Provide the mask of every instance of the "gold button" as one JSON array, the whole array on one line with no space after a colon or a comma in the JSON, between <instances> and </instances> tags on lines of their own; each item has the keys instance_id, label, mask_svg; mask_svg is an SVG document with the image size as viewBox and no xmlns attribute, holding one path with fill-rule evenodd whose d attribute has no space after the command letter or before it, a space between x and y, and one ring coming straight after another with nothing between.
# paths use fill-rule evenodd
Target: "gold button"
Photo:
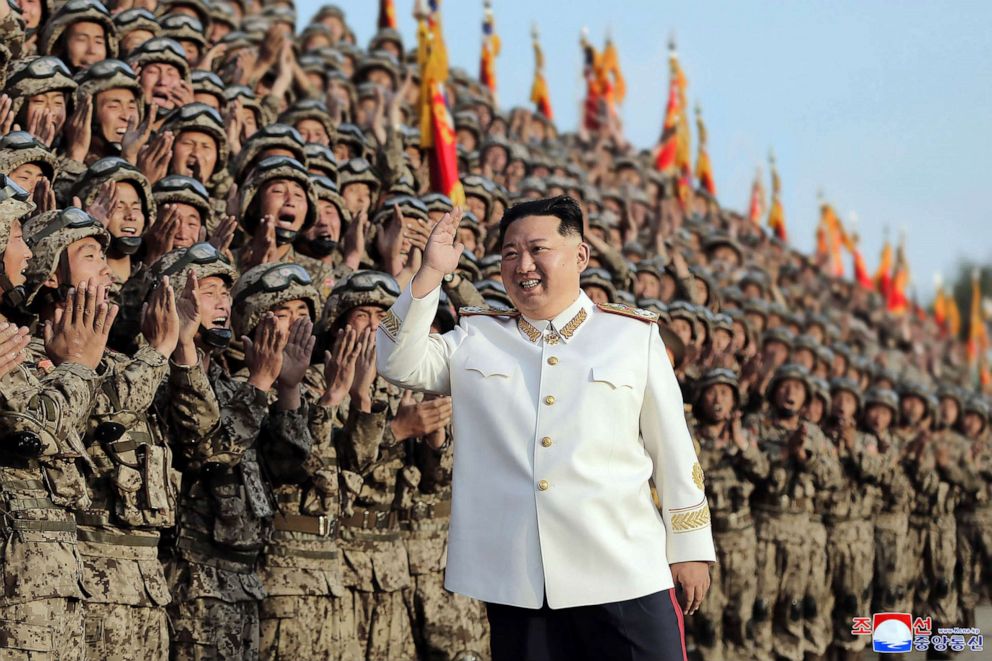
<instances>
[{"instance_id":1,"label":"gold button","mask_svg":"<svg viewBox=\"0 0 992 661\"><path fill-rule=\"evenodd\" d=\"M546 448L551 446L553 442L551 438L549 437L544 437L541 442L542 446Z\"/></svg>"},{"instance_id":2,"label":"gold button","mask_svg":"<svg viewBox=\"0 0 992 661\"><path fill-rule=\"evenodd\" d=\"M557 365L559 361L557 357L553 356L552 356L547 359L547 363L552 366Z\"/></svg>"},{"instance_id":3,"label":"gold button","mask_svg":"<svg viewBox=\"0 0 992 661\"><path fill-rule=\"evenodd\" d=\"M550 395L545 397L545 404L549 406L554 404L555 402L555 397Z\"/></svg>"},{"instance_id":4,"label":"gold button","mask_svg":"<svg viewBox=\"0 0 992 661\"><path fill-rule=\"evenodd\" d=\"M546 480L542 480L538 482L538 487L540 491L545 491L549 489L550 485L548 481Z\"/></svg>"}]
</instances>

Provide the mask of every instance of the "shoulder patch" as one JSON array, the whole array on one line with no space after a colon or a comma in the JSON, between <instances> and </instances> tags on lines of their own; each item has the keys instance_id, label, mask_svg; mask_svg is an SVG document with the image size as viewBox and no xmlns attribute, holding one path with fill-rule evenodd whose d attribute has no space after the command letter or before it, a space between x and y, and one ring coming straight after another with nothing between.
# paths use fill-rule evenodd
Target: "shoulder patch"
<instances>
[{"instance_id":1,"label":"shoulder patch","mask_svg":"<svg viewBox=\"0 0 992 661\"><path fill-rule=\"evenodd\" d=\"M598 309L608 313L629 317L641 321L649 323L657 322L659 318L658 314L648 310L617 303L601 303L597 305Z\"/></svg>"},{"instance_id":2,"label":"shoulder patch","mask_svg":"<svg viewBox=\"0 0 992 661\"><path fill-rule=\"evenodd\" d=\"M515 309L502 309L489 307L475 306L467 306L459 309L459 316L463 317L474 316L506 317L510 318L519 316L520 312Z\"/></svg>"}]
</instances>

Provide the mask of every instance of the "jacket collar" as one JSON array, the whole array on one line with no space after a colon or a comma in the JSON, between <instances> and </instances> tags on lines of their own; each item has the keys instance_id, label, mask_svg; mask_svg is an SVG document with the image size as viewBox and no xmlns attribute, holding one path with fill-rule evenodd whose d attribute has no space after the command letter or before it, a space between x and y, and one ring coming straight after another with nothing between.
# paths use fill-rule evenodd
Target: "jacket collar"
<instances>
[{"instance_id":1,"label":"jacket collar","mask_svg":"<svg viewBox=\"0 0 992 661\"><path fill-rule=\"evenodd\" d=\"M549 344L566 343L571 340L591 315L594 305L585 293L580 291L575 301L551 320L538 320L522 315L518 318L518 328L522 336L530 342L539 343L542 339Z\"/></svg>"}]
</instances>

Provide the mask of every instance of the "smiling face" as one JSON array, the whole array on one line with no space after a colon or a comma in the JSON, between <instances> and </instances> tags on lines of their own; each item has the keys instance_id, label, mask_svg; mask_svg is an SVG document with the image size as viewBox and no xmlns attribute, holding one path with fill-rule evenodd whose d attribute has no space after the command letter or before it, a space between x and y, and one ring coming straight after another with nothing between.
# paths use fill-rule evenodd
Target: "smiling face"
<instances>
[{"instance_id":1,"label":"smiling face","mask_svg":"<svg viewBox=\"0 0 992 661\"><path fill-rule=\"evenodd\" d=\"M138 117L138 103L133 91L122 88L115 88L98 93L95 98L95 119L99 130L104 140L109 143L120 143L127 129L129 120Z\"/></svg>"},{"instance_id":2,"label":"smiling face","mask_svg":"<svg viewBox=\"0 0 992 661\"><path fill-rule=\"evenodd\" d=\"M128 182L117 182L115 186L117 193L117 205L110 211L107 228L111 235L115 237L138 237L144 232L145 220L142 201L135 186Z\"/></svg>"},{"instance_id":3,"label":"smiling face","mask_svg":"<svg viewBox=\"0 0 992 661\"><path fill-rule=\"evenodd\" d=\"M224 279L218 276L211 276L199 280L198 294L200 299L201 315L201 324L207 328L230 328L230 324L232 300L230 294L230 287Z\"/></svg>"},{"instance_id":4,"label":"smiling face","mask_svg":"<svg viewBox=\"0 0 992 661\"><path fill-rule=\"evenodd\" d=\"M72 286L80 282L88 280L91 286L111 285L113 281L111 271L107 263L103 247L95 237L85 237L69 245L61 258L67 261L69 278L67 282L62 282L63 269L56 269L56 273L47 280L46 285L52 288L57 288L61 285Z\"/></svg>"},{"instance_id":5,"label":"smiling face","mask_svg":"<svg viewBox=\"0 0 992 661\"><path fill-rule=\"evenodd\" d=\"M262 216L270 215L276 218L278 227L290 230L297 231L301 229L306 219L308 200L303 186L295 181L284 179L276 179L266 183L260 192L261 200L260 212Z\"/></svg>"},{"instance_id":6,"label":"smiling face","mask_svg":"<svg viewBox=\"0 0 992 661\"><path fill-rule=\"evenodd\" d=\"M537 319L551 319L575 301L580 289L580 275L589 263L589 248L577 233L563 236L559 232L560 220L554 216L528 216L515 221L507 227L502 246L501 274L508 294L515 307L527 316Z\"/></svg>"},{"instance_id":7,"label":"smiling face","mask_svg":"<svg viewBox=\"0 0 992 661\"><path fill-rule=\"evenodd\" d=\"M178 174L192 177L205 184L214 173L218 156L217 144L212 136L205 132L193 130L187 130L180 133L175 139L170 174Z\"/></svg>"},{"instance_id":8,"label":"smiling face","mask_svg":"<svg viewBox=\"0 0 992 661\"><path fill-rule=\"evenodd\" d=\"M13 286L15 287L25 284L24 272L32 255L31 251L24 240L20 221L16 219L12 221L7 246L3 254L3 263L4 271Z\"/></svg>"},{"instance_id":9,"label":"smiling face","mask_svg":"<svg viewBox=\"0 0 992 661\"><path fill-rule=\"evenodd\" d=\"M55 91L45 92L29 97L26 104L27 112L27 117L30 118L36 113L47 111L51 114L55 121L55 131L56 135L60 135L65 123L67 113L66 100L66 93L56 90Z\"/></svg>"},{"instance_id":10,"label":"smiling face","mask_svg":"<svg viewBox=\"0 0 992 661\"><path fill-rule=\"evenodd\" d=\"M179 202L171 204L175 209L179 220L179 228L174 239L173 248L188 248L195 244L199 239L200 232L202 224L200 212L195 206ZM159 213L160 222L167 214L168 210L164 208L160 208Z\"/></svg>"}]
</instances>

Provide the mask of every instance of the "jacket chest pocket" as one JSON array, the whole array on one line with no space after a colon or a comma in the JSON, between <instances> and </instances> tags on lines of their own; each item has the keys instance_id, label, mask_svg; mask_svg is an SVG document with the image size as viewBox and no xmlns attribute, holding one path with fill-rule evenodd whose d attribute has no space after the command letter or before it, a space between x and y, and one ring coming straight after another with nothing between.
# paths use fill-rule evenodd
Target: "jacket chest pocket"
<instances>
[{"instance_id":1,"label":"jacket chest pocket","mask_svg":"<svg viewBox=\"0 0 992 661\"><path fill-rule=\"evenodd\" d=\"M475 376L480 376L485 379L487 383L507 383L517 369L514 359L507 355L497 351L474 350L467 356L464 366L465 370Z\"/></svg>"}]
</instances>

